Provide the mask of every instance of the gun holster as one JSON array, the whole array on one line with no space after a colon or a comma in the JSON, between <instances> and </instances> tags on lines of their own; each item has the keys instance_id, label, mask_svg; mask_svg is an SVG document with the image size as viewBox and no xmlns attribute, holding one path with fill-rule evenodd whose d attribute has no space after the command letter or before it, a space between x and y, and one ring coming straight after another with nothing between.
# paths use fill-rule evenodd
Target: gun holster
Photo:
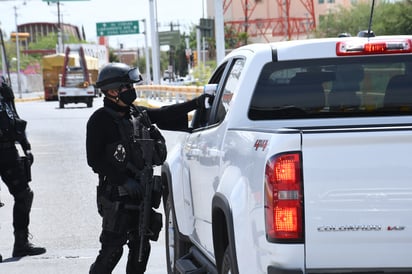
<instances>
[{"instance_id":1,"label":"gun holster","mask_svg":"<svg viewBox=\"0 0 412 274\"><path fill-rule=\"evenodd\" d=\"M31 173L31 163L28 157L24 156L23 156L18 160L18 164L21 171L22 172L21 177L23 179L27 182L29 182L32 180Z\"/></svg>"},{"instance_id":2,"label":"gun holster","mask_svg":"<svg viewBox=\"0 0 412 274\"><path fill-rule=\"evenodd\" d=\"M157 176L153 176L153 180L152 197L152 207L156 209L160 206L163 190L163 186L161 180L161 176L155 175Z\"/></svg>"},{"instance_id":3,"label":"gun holster","mask_svg":"<svg viewBox=\"0 0 412 274\"><path fill-rule=\"evenodd\" d=\"M151 234L149 237L149 239L153 241L157 241L161 230L163 225L162 220L162 214L157 212L152 209L150 224L150 228Z\"/></svg>"}]
</instances>

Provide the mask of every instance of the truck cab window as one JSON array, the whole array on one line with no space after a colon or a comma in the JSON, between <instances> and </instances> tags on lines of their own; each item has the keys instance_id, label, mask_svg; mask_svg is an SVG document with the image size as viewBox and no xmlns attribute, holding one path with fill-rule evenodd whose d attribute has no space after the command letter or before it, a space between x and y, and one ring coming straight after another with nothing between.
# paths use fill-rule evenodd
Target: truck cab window
<instances>
[{"instance_id":1,"label":"truck cab window","mask_svg":"<svg viewBox=\"0 0 412 274\"><path fill-rule=\"evenodd\" d=\"M227 112L229 111L232 98L236 93L238 89L239 81L240 76L245 63L245 59L237 59L232 62L232 66L230 70L227 74L227 77L222 87L218 89L218 93L215 98L214 106L212 109L212 113L210 117L210 123L214 124L219 123L225 118ZM222 83L222 80L219 82Z\"/></svg>"}]
</instances>

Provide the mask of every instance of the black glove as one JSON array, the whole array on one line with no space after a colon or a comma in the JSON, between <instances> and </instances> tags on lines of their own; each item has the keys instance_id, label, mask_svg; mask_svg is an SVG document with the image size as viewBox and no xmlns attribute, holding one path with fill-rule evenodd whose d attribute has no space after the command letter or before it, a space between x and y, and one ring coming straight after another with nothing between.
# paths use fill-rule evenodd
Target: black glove
<instances>
[{"instance_id":1,"label":"black glove","mask_svg":"<svg viewBox=\"0 0 412 274\"><path fill-rule=\"evenodd\" d=\"M212 105L214 97L215 96L205 93L203 93L203 94L196 98L197 107L204 108L206 108L206 99L208 99L208 104L211 105Z\"/></svg>"},{"instance_id":2,"label":"black glove","mask_svg":"<svg viewBox=\"0 0 412 274\"><path fill-rule=\"evenodd\" d=\"M32 165L34 161L34 157L32 153L31 154L31 150L25 150L24 153L25 155L28 159L30 163L30 165Z\"/></svg>"},{"instance_id":3,"label":"black glove","mask_svg":"<svg viewBox=\"0 0 412 274\"><path fill-rule=\"evenodd\" d=\"M130 197L139 201L142 200L144 190L141 184L135 180L131 178L128 178L124 184L122 185L125 190Z\"/></svg>"}]
</instances>

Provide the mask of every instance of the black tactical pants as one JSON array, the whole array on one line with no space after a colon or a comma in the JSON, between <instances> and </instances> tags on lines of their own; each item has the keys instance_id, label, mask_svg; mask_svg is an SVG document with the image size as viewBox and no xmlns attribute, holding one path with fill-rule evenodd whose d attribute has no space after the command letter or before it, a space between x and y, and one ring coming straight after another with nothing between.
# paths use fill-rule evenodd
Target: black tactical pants
<instances>
[{"instance_id":1,"label":"black tactical pants","mask_svg":"<svg viewBox=\"0 0 412 274\"><path fill-rule=\"evenodd\" d=\"M123 251L123 246L127 244L129 251L126 272L128 274L139 274L145 272L150 252L150 243L148 239L144 244L142 262L139 262L139 256L138 252L140 241L138 234L138 222L139 218L137 210L129 210L122 208L122 205L118 203L113 203L108 200L101 201L102 197L98 197L98 202L99 212L103 218L103 229L100 236L101 248L97 257L90 269L90 274L111 274L113 270L121 258Z\"/></svg>"},{"instance_id":2,"label":"black tactical pants","mask_svg":"<svg viewBox=\"0 0 412 274\"><path fill-rule=\"evenodd\" d=\"M27 178L24 169L20 164L19 157L16 147L12 147L4 149L0 149L0 175L2 180L6 185L10 193L14 198L13 217L13 226L15 231L28 231L30 219L29 217L32 205L33 197L33 193L29 186Z\"/></svg>"}]
</instances>

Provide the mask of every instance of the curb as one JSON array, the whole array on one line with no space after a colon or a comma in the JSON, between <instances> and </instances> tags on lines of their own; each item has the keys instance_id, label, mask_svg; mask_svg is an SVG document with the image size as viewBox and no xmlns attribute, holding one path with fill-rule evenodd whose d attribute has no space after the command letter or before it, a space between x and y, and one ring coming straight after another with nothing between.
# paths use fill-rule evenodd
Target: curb
<instances>
[{"instance_id":1,"label":"curb","mask_svg":"<svg viewBox=\"0 0 412 274\"><path fill-rule=\"evenodd\" d=\"M32 98L15 98L15 102L26 102L35 101L44 100L44 97L34 97Z\"/></svg>"}]
</instances>

